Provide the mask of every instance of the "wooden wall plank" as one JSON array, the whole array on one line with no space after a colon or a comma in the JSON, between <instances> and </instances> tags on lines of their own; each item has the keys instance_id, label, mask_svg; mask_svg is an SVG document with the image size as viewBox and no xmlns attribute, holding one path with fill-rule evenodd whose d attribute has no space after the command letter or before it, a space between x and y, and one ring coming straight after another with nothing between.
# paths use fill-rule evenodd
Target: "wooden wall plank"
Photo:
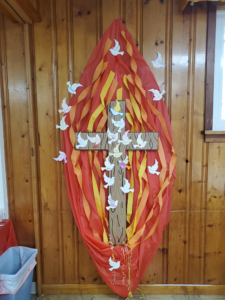
<instances>
[{"instance_id":1,"label":"wooden wall plank","mask_svg":"<svg viewBox=\"0 0 225 300\"><path fill-rule=\"evenodd\" d=\"M212 143L209 144L208 167L208 179L207 200L206 223L206 235L205 258L205 283L210 284L223 284L225 279L224 274L225 255L224 248L224 243L223 232L225 219L224 216L225 187L224 177L225 161L225 144L218 144Z\"/></svg>"},{"instance_id":2,"label":"wooden wall plank","mask_svg":"<svg viewBox=\"0 0 225 300\"><path fill-rule=\"evenodd\" d=\"M165 43L166 35L165 37L166 23L165 25L166 17L166 2L161 3L160 1L147 1L143 5L143 56L152 71L161 90L164 88L165 90L165 69L161 68L154 68L151 62L157 58L157 50L161 54L163 59L163 63L165 63Z\"/></svg>"},{"instance_id":3,"label":"wooden wall plank","mask_svg":"<svg viewBox=\"0 0 225 300\"><path fill-rule=\"evenodd\" d=\"M166 31L165 33L166 28L165 24L166 18L166 3L161 4L159 1L155 2L151 2L146 1L143 5L143 56L146 61L151 69L161 89L165 88L164 84L165 82L165 69L158 69L154 68L151 62L157 58L157 50L161 53L165 63L165 47ZM154 258L144 276L142 282L143 284L147 283L158 284L163 282L163 257L167 255L167 251L164 251L163 243L161 243L156 256Z\"/></svg>"},{"instance_id":4,"label":"wooden wall plank","mask_svg":"<svg viewBox=\"0 0 225 300\"><path fill-rule=\"evenodd\" d=\"M55 109L53 95L53 88L52 67L53 61L52 36L51 25L52 27L51 14L51 1L41 1L41 10L42 22L34 24L34 33L36 60L36 83L37 99L38 119L39 141L40 169L41 195L42 223L42 231L43 275L43 283L47 283L51 284L60 282L60 254L58 224L59 220L58 207L58 196L57 194L58 188L57 165L51 157L55 157L56 151L56 136Z\"/></svg>"},{"instance_id":5,"label":"wooden wall plank","mask_svg":"<svg viewBox=\"0 0 225 300\"><path fill-rule=\"evenodd\" d=\"M74 40L74 77L75 82L79 82L82 73L96 45L98 36L97 33L97 23L96 19L97 15L97 11L96 2L90 0L86 1L78 0L74 3L73 18L74 26L73 30Z\"/></svg>"},{"instance_id":6,"label":"wooden wall plank","mask_svg":"<svg viewBox=\"0 0 225 300\"><path fill-rule=\"evenodd\" d=\"M176 171L177 169L177 178L174 185L173 194L172 210L169 228L168 268L168 283L185 283L184 279L185 272L184 268L185 248L187 243L186 239L185 228L187 197L187 165L189 162L187 155L188 116L188 71L189 66L188 62L189 58L189 12L187 10L182 14L179 8L179 1L173 1L173 30L172 53L172 75L171 79L172 83L172 89L171 93L172 97L171 102L171 124L173 135L174 145L176 150L177 160ZM176 231L170 228L176 224Z\"/></svg>"},{"instance_id":7,"label":"wooden wall plank","mask_svg":"<svg viewBox=\"0 0 225 300\"><path fill-rule=\"evenodd\" d=\"M202 255L202 243L204 243L204 234L205 230L202 230L202 224L201 219L204 223L202 212L204 208L205 198L205 194L203 189L204 185L204 175L205 169L203 166L206 153L204 149L205 145L203 136L201 135L201 131L204 130L204 110L205 92L204 88L205 76L205 52L206 38L207 10L205 5L201 4L195 7L193 11L195 15L194 25L193 50L194 62L193 60L192 81L190 83L193 89L189 91L190 97L193 96L193 108L192 112L191 133L192 138L191 143L191 168L190 175L191 187L189 197L190 195L190 221L189 219L190 226L189 247L188 256L189 254L188 278L188 282L193 284L201 282L202 272L204 272L201 266L204 264L204 255ZM198 148L198 152L194 150Z\"/></svg>"},{"instance_id":8,"label":"wooden wall plank","mask_svg":"<svg viewBox=\"0 0 225 300\"><path fill-rule=\"evenodd\" d=\"M26 82L24 45L23 28L18 24L13 23L5 18L6 48L8 80L9 104L11 125L12 149L13 170L15 201L15 228L18 244L26 246L34 246L34 233L33 214L32 191L31 168L31 157L29 131L27 89Z\"/></svg>"},{"instance_id":9,"label":"wooden wall plank","mask_svg":"<svg viewBox=\"0 0 225 300\"><path fill-rule=\"evenodd\" d=\"M14 190L13 170L12 151L11 131L10 110L9 102L8 79L7 63L6 50L5 27L4 19L6 17L1 14L0 17L0 44L1 42L0 49L1 53L0 57L1 61L1 67L0 78L1 82L0 86L1 90L1 100L2 118L3 122L4 140L5 165L6 168L7 184L8 204L9 218L11 218L15 226L15 213Z\"/></svg>"},{"instance_id":10,"label":"wooden wall plank","mask_svg":"<svg viewBox=\"0 0 225 300\"><path fill-rule=\"evenodd\" d=\"M28 107L29 129L30 147L32 152L31 155L32 192L33 204L34 231L35 243L35 247L38 251L37 260L37 293L41 295L41 285L42 281L41 274L41 243L40 220L40 214L39 201L40 197L39 188L39 166L38 147L37 124L37 108L36 110L35 79L34 69L35 61L34 55L33 34L33 28L27 24L25 24L23 30L24 28L24 45L25 51L26 73L27 92L28 100Z\"/></svg>"},{"instance_id":11,"label":"wooden wall plank","mask_svg":"<svg viewBox=\"0 0 225 300\"><path fill-rule=\"evenodd\" d=\"M98 34L97 19L98 13L97 8L96 1L89 0L84 2L83 0L78 0L73 3L73 42L74 40L73 48L74 52L73 56L74 60L73 64L74 68L74 81L79 82L82 73L95 47L98 40ZM75 282L86 283L101 282L101 280L97 270L78 232L76 225L74 225L75 251L75 268L78 268L78 273L75 277Z\"/></svg>"},{"instance_id":12,"label":"wooden wall plank","mask_svg":"<svg viewBox=\"0 0 225 300\"><path fill-rule=\"evenodd\" d=\"M121 16L121 0L109 0L105 1L102 1L102 18L103 30L103 34L113 21L114 19L118 18L122 19L123 16Z\"/></svg>"},{"instance_id":13,"label":"wooden wall plank","mask_svg":"<svg viewBox=\"0 0 225 300\"><path fill-rule=\"evenodd\" d=\"M68 41L69 35L67 34L68 14L67 6L64 2L57 0L56 3L56 18L57 50L57 60L58 70L57 74L58 104L57 102L58 108L61 108L62 100L67 96L67 104L69 101L69 95L68 90L67 81L70 81L69 70L69 64L68 49L69 45ZM61 201L62 223L63 252L64 254L63 262L64 268L64 283L74 283L74 235L73 226L74 222L69 200L66 187L64 172L64 168L63 163L60 163ZM62 136L60 131L59 133L59 149L57 150L62 150ZM57 109L58 118L62 116L62 114L59 114ZM55 155L56 158L58 156L58 152Z\"/></svg>"},{"instance_id":14,"label":"wooden wall plank","mask_svg":"<svg viewBox=\"0 0 225 300\"><path fill-rule=\"evenodd\" d=\"M124 23L129 32L131 33L134 42L137 46L137 9L138 1L128 0L126 0L125 3L125 10L123 18Z\"/></svg>"}]
</instances>

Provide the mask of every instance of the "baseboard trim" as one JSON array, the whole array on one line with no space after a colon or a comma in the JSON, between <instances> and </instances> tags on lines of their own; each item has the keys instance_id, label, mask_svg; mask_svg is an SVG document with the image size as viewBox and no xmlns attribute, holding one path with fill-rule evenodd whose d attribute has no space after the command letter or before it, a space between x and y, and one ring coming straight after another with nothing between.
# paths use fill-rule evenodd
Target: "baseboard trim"
<instances>
[{"instance_id":1,"label":"baseboard trim","mask_svg":"<svg viewBox=\"0 0 225 300\"><path fill-rule=\"evenodd\" d=\"M138 286L144 294L161 295L225 295L225 285L165 285L148 285L142 284ZM59 284L57 285L42 285L42 294L101 294L105 295L114 294L114 293L107 285L103 284ZM140 294L140 291L135 291L134 294Z\"/></svg>"}]
</instances>

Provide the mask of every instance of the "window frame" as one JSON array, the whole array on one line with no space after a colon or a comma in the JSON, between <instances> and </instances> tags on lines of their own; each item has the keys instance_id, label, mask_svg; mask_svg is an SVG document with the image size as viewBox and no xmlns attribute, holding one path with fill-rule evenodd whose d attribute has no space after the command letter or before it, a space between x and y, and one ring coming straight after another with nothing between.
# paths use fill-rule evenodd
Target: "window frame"
<instances>
[{"instance_id":1,"label":"window frame","mask_svg":"<svg viewBox=\"0 0 225 300\"><path fill-rule=\"evenodd\" d=\"M215 47L216 25L216 14L217 10L224 9L225 11L225 3L216 4L218 3L207 2L208 9L207 10L208 14L207 21L207 32L206 55L206 71L205 94L205 131L204 129L205 142L225 142L225 130L221 131L213 130L213 113L214 79L214 75L215 53Z\"/></svg>"}]
</instances>

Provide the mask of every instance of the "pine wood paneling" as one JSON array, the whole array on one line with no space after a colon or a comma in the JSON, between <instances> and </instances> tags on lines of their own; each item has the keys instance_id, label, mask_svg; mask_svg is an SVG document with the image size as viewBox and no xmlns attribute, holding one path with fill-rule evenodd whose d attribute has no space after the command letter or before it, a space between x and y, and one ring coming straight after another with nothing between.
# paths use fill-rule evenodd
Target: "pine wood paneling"
<instances>
[{"instance_id":1,"label":"pine wood paneling","mask_svg":"<svg viewBox=\"0 0 225 300\"><path fill-rule=\"evenodd\" d=\"M186 239L186 209L188 209L187 187L188 179L187 173L188 169L187 163L190 163L187 150L188 150L188 119L189 113L188 108L188 76L189 66L188 62L189 58L189 23L190 15L188 10L181 14L178 6L180 1L175 1L173 4L173 31L172 54L172 74L171 78L172 84L171 97L171 122L174 144L176 150L177 160L177 178L174 185L171 217L169 227L168 267L168 283L174 284L187 283L185 280L185 274L187 266L185 263L185 253L188 241Z\"/></svg>"},{"instance_id":2,"label":"pine wood paneling","mask_svg":"<svg viewBox=\"0 0 225 300\"><path fill-rule=\"evenodd\" d=\"M206 33L207 7L202 4L193 8L192 29L193 34L192 41L193 39L192 51L193 61L191 70L189 87L191 84L193 88L188 92L193 99L191 122L190 121L191 131L191 159L190 182L191 187L189 195L190 197L190 214L189 225L190 223L189 247L188 256L189 254L188 277L188 282L193 284L198 283L203 283L201 278L203 277L204 269L201 267L204 262L204 253L202 253L202 243L204 243L204 230L201 229L205 227L205 217L204 219L205 210L201 211L204 207L205 197L205 193L203 192L205 171L203 166L206 153L204 148L207 147L201 134L204 127L204 107L205 95L203 87L205 80L205 55ZM198 152L194 150L198 148Z\"/></svg>"},{"instance_id":3,"label":"pine wood paneling","mask_svg":"<svg viewBox=\"0 0 225 300\"><path fill-rule=\"evenodd\" d=\"M10 129L12 152L12 159L14 183L14 195L16 195L16 200L10 208L10 214L14 215L14 222L18 243L22 245L33 247L34 245L34 234L32 194L31 168L30 159L31 153L30 149L29 132L28 105L25 66L25 60L24 43L23 28L18 24L13 23L7 19L5 19L5 31L6 53L7 64L8 82L9 107L10 113Z\"/></svg>"},{"instance_id":4,"label":"pine wood paneling","mask_svg":"<svg viewBox=\"0 0 225 300\"><path fill-rule=\"evenodd\" d=\"M55 129L61 117L58 111L64 98L68 101L70 96L66 82L78 82L83 71L100 37L116 17L120 17L131 33L135 43L147 62L156 78L160 88L167 90L164 98L171 118L173 136L177 158L177 178L174 185L171 220L163 235L162 244L143 278L141 289L144 293L158 293L191 294L196 293L223 294L225 284L224 213L225 187L224 177L225 163L225 143L205 143L200 131L204 130L205 69L207 14L205 3L196 4L192 7L188 6L182 14L179 5L179 0L170 1L92 0L85 1L79 0L32 0L33 5L40 13L42 21L29 27L13 23L5 17L0 16L1 70L0 75L6 157L7 178L10 215L14 222L19 243L33 248L35 240L39 250L38 293L110 293L97 271L77 229L71 210L65 183L63 163L54 161L62 147L61 132ZM154 69L151 61L156 59L158 50L161 54L167 68ZM206 287L184 286L182 284L209 284L216 285ZM152 286L148 284L167 284L174 285ZM31 148L35 149L32 157Z\"/></svg>"},{"instance_id":5,"label":"pine wood paneling","mask_svg":"<svg viewBox=\"0 0 225 300\"><path fill-rule=\"evenodd\" d=\"M166 3L164 2L163 4L158 1L154 3L150 1L143 4L143 56L148 64L156 79L161 90L165 88L165 69L162 68L158 69L154 68L151 61L155 60L157 57L157 50L161 54L163 58L165 64L165 52L166 44L165 46L166 32L165 22L166 20ZM164 279L163 268L163 262L164 256L168 256L166 252L163 248L163 244L162 242L151 264L151 268L148 268L143 278L142 283L145 284L157 284L162 283ZM165 237L163 241L165 244Z\"/></svg>"},{"instance_id":6,"label":"pine wood paneling","mask_svg":"<svg viewBox=\"0 0 225 300\"><path fill-rule=\"evenodd\" d=\"M34 24L34 36L36 60L36 80L37 98L38 120L39 139L40 171L41 197L42 223L41 225L42 229L43 273L43 282L50 283L59 283L62 275L60 274L61 256L61 251L59 239L61 234L58 230L59 219L58 210L58 191L58 166L52 158L56 155L58 149L56 149L56 140L57 136L55 114L54 96L53 68L53 55L52 26L51 1L41 1L41 8L42 22Z\"/></svg>"}]
</instances>

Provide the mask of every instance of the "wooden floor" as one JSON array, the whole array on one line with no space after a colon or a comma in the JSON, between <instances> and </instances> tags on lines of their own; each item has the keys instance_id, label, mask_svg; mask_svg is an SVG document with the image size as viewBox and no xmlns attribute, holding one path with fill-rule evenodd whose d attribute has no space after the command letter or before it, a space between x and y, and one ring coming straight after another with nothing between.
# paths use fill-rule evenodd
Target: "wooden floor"
<instances>
[{"instance_id":1,"label":"wooden floor","mask_svg":"<svg viewBox=\"0 0 225 300\"><path fill-rule=\"evenodd\" d=\"M39 297L32 295L30 300L112 300L125 299L116 295L43 295ZM138 299L145 300L225 300L225 295L223 296L219 295L210 295L206 296L200 295L185 295L187 296L181 295L173 295L175 296L169 295L144 295L144 298L140 298L140 295L134 295L133 298L129 298L132 300Z\"/></svg>"}]
</instances>

